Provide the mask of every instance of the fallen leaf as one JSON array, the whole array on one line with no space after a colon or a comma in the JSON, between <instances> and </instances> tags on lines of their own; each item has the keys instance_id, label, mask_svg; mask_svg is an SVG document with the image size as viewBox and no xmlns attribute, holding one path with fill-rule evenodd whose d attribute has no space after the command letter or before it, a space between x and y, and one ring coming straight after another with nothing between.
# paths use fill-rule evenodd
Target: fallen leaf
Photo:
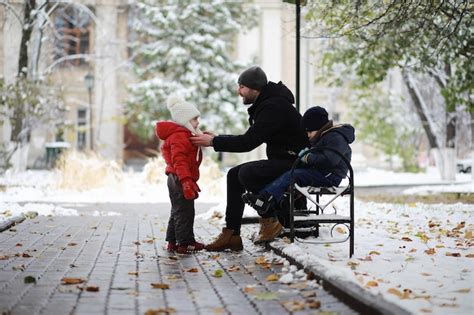
<instances>
[{"instance_id":1,"label":"fallen leaf","mask_svg":"<svg viewBox=\"0 0 474 315\"><path fill-rule=\"evenodd\" d=\"M357 262L353 261L349 261L347 264L347 265L352 267L353 266L357 266L360 264Z\"/></svg>"},{"instance_id":2,"label":"fallen leaf","mask_svg":"<svg viewBox=\"0 0 474 315\"><path fill-rule=\"evenodd\" d=\"M0 260L8 260L9 258L9 256L5 255L1 255L0 258Z\"/></svg>"},{"instance_id":3,"label":"fallen leaf","mask_svg":"<svg viewBox=\"0 0 474 315\"><path fill-rule=\"evenodd\" d=\"M454 303L443 303L438 306L442 307L446 307L457 308L460 306L458 304Z\"/></svg>"},{"instance_id":4,"label":"fallen leaf","mask_svg":"<svg viewBox=\"0 0 474 315\"><path fill-rule=\"evenodd\" d=\"M221 256L218 254L213 255L209 256L214 260L216 260Z\"/></svg>"},{"instance_id":5,"label":"fallen leaf","mask_svg":"<svg viewBox=\"0 0 474 315\"><path fill-rule=\"evenodd\" d=\"M416 248L412 248L409 252L410 253L416 252L418 250Z\"/></svg>"},{"instance_id":6,"label":"fallen leaf","mask_svg":"<svg viewBox=\"0 0 474 315\"><path fill-rule=\"evenodd\" d=\"M24 283L27 284L32 283L36 284L36 278L32 276L28 276L24 277Z\"/></svg>"},{"instance_id":7,"label":"fallen leaf","mask_svg":"<svg viewBox=\"0 0 474 315\"><path fill-rule=\"evenodd\" d=\"M372 257L371 256L367 256L363 258L358 258L358 260L363 261L372 261Z\"/></svg>"},{"instance_id":8,"label":"fallen leaf","mask_svg":"<svg viewBox=\"0 0 474 315\"><path fill-rule=\"evenodd\" d=\"M465 236L463 236L467 239L473 239L473 231L471 230L469 230L465 232Z\"/></svg>"},{"instance_id":9,"label":"fallen leaf","mask_svg":"<svg viewBox=\"0 0 474 315\"><path fill-rule=\"evenodd\" d=\"M32 256L27 253L23 253L21 256L25 258L31 258Z\"/></svg>"},{"instance_id":10,"label":"fallen leaf","mask_svg":"<svg viewBox=\"0 0 474 315\"><path fill-rule=\"evenodd\" d=\"M461 254L460 253L456 253L446 252L446 256L457 257L461 257Z\"/></svg>"},{"instance_id":11,"label":"fallen leaf","mask_svg":"<svg viewBox=\"0 0 474 315\"><path fill-rule=\"evenodd\" d=\"M295 312L300 311L305 309L305 303L304 301L294 300L292 301L285 301L281 302L286 309L290 312Z\"/></svg>"},{"instance_id":12,"label":"fallen leaf","mask_svg":"<svg viewBox=\"0 0 474 315\"><path fill-rule=\"evenodd\" d=\"M370 251L369 254L370 255L380 255L380 252L373 250L374 251Z\"/></svg>"},{"instance_id":13,"label":"fallen leaf","mask_svg":"<svg viewBox=\"0 0 474 315\"><path fill-rule=\"evenodd\" d=\"M408 237L405 236L401 238L403 241L411 242L413 240Z\"/></svg>"},{"instance_id":14,"label":"fallen leaf","mask_svg":"<svg viewBox=\"0 0 474 315\"><path fill-rule=\"evenodd\" d=\"M138 276L138 272L134 271L132 272L128 272L128 275L131 275Z\"/></svg>"},{"instance_id":15,"label":"fallen leaf","mask_svg":"<svg viewBox=\"0 0 474 315\"><path fill-rule=\"evenodd\" d=\"M415 236L419 237L422 242L427 243L427 242L430 238L424 233L420 232L418 232Z\"/></svg>"},{"instance_id":16,"label":"fallen leaf","mask_svg":"<svg viewBox=\"0 0 474 315\"><path fill-rule=\"evenodd\" d=\"M198 272L198 268L194 267L192 268L187 269L184 271L192 273L197 273Z\"/></svg>"},{"instance_id":17,"label":"fallen leaf","mask_svg":"<svg viewBox=\"0 0 474 315\"><path fill-rule=\"evenodd\" d=\"M474 253L470 253L472 254L466 254L465 257L470 258L474 258Z\"/></svg>"},{"instance_id":18,"label":"fallen leaf","mask_svg":"<svg viewBox=\"0 0 474 315\"><path fill-rule=\"evenodd\" d=\"M321 306L321 302L318 300L310 299L306 301L306 305L311 309L319 309Z\"/></svg>"},{"instance_id":19,"label":"fallen leaf","mask_svg":"<svg viewBox=\"0 0 474 315\"><path fill-rule=\"evenodd\" d=\"M336 231L341 234L347 234L347 233L346 229L345 229L340 226L336 228Z\"/></svg>"},{"instance_id":20,"label":"fallen leaf","mask_svg":"<svg viewBox=\"0 0 474 315\"><path fill-rule=\"evenodd\" d=\"M446 246L442 244L439 244L434 247L439 248L443 248Z\"/></svg>"},{"instance_id":21,"label":"fallen leaf","mask_svg":"<svg viewBox=\"0 0 474 315\"><path fill-rule=\"evenodd\" d=\"M436 252L434 248L430 248L430 249L424 251L426 254L430 255L434 255Z\"/></svg>"},{"instance_id":22,"label":"fallen leaf","mask_svg":"<svg viewBox=\"0 0 474 315\"><path fill-rule=\"evenodd\" d=\"M277 274L270 274L272 275L268 275L266 278L267 281L278 281L279 277Z\"/></svg>"},{"instance_id":23,"label":"fallen leaf","mask_svg":"<svg viewBox=\"0 0 474 315\"><path fill-rule=\"evenodd\" d=\"M253 293L253 297L257 300L278 300L278 296L276 293L272 292L262 292L254 294Z\"/></svg>"},{"instance_id":24,"label":"fallen leaf","mask_svg":"<svg viewBox=\"0 0 474 315\"><path fill-rule=\"evenodd\" d=\"M154 315L167 314L176 313L176 309L169 307L167 308L149 309L145 312L145 315Z\"/></svg>"},{"instance_id":25,"label":"fallen leaf","mask_svg":"<svg viewBox=\"0 0 474 315\"><path fill-rule=\"evenodd\" d=\"M155 289L161 289L165 290L170 288L168 284L162 283L151 283L151 286Z\"/></svg>"},{"instance_id":26,"label":"fallen leaf","mask_svg":"<svg viewBox=\"0 0 474 315\"><path fill-rule=\"evenodd\" d=\"M139 241L135 241L134 243L133 241L133 244L139 246L137 245L141 245L141 243Z\"/></svg>"},{"instance_id":27,"label":"fallen leaf","mask_svg":"<svg viewBox=\"0 0 474 315\"><path fill-rule=\"evenodd\" d=\"M462 293L468 293L472 290L469 288L463 288L465 289L460 289L455 291L455 292Z\"/></svg>"},{"instance_id":28,"label":"fallen leaf","mask_svg":"<svg viewBox=\"0 0 474 315\"><path fill-rule=\"evenodd\" d=\"M77 243L73 242L69 243L68 242L68 246L77 246Z\"/></svg>"},{"instance_id":29,"label":"fallen leaf","mask_svg":"<svg viewBox=\"0 0 474 315\"><path fill-rule=\"evenodd\" d=\"M61 283L65 285L78 284L83 283L84 281L83 279L79 278L70 278L66 277L61 279Z\"/></svg>"},{"instance_id":30,"label":"fallen leaf","mask_svg":"<svg viewBox=\"0 0 474 315\"><path fill-rule=\"evenodd\" d=\"M240 267L238 266L233 265L227 269L229 272L233 272L241 270L240 269Z\"/></svg>"},{"instance_id":31,"label":"fallen leaf","mask_svg":"<svg viewBox=\"0 0 474 315\"><path fill-rule=\"evenodd\" d=\"M395 295L401 299L403 299L403 295L402 292L395 288L390 288L386 291L389 293Z\"/></svg>"},{"instance_id":32,"label":"fallen leaf","mask_svg":"<svg viewBox=\"0 0 474 315\"><path fill-rule=\"evenodd\" d=\"M376 287L378 286L378 282L376 281L370 280L372 281L368 281L366 285L366 286L371 287Z\"/></svg>"},{"instance_id":33,"label":"fallen leaf","mask_svg":"<svg viewBox=\"0 0 474 315\"><path fill-rule=\"evenodd\" d=\"M25 271L26 268L25 265L21 264L22 265L14 266L13 265L12 270L17 271Z\"/></svg>"},{"instance_id":34,"label":"fallen leaf","mask_svg":"<svg viewBox=\"0 0 474 315\"><path fill-rule=\"evenodd\" d=\"M419 311L423 313L432 313L432 310L430 309L425 308L421 308Z\"/></svg>"},{"instance_id":35,"label":"fallen leaf","mask_svg":"<svg viewBox=\"0 0 474 315\"><path fill-rule=\"evenodd\" d=\"M265 258L264 256L259 256L255 261L255 263L261 265L266 264L268 263Z\"/></svg>"},{"instance_id":36,"label":"fallen leaf","mask_svg":"<svg viewBox=\"0 0 474 315\"><path fill-rule=\"evenodd\" d=\"M99 291L99 287L97 286L87 286L86 289L86 291L91 292L97 292Z\"/></svg>"},{"instance_id":37,"label":"fallen leaf","mask_svg":"<svg viewBox=\"0 0 474 315\"><path fill-rule=\"evenodd\" d=\"M422 272L421 275L424 276L431 276L432 274L424 272Z\"/></svg>"},{"instance_id":38,"label":"fallen leaf","mask_svg":"<svg viewBox=\"0 0 474 315\"><path fill-rule=\"evenodd\" d=\"M217 278L221 278L224 274L224 271L221 269L217 269L216 271L215 269L213 276Z\"/></svg>"},{"instance_id":39,"label":"fallen leaf","mask_svg":"<svg viewBox=\"0 0 474 315\"><path fill-rule=\"evenodd\" d=\"M21 247L24 245L21 243L16 243L15 246L17 247Z\"/></svg>"},{"instance_id":40,"label":"fallen leaf","mask_svg":"<svg viewBox=\"0 0 474 315\"><path fill-rule=\"evenodd\" d=\"M223 314L225 313L225 309L221 307L215 307L217 308L213 308L213 310L212 310L214 314Z\"/></svg>"},{"instance_id":41,"label":"fallen leaf","mask_svg":"<svg viewBox=\"0 0 474 315\"><path fill-rule=\"evenodd\" d=\"M245 286L247 287L243 287L245 288L243 289L245 293L251 293L255 292L256 288L253 286Z\"/></svg>"}]
</instances>

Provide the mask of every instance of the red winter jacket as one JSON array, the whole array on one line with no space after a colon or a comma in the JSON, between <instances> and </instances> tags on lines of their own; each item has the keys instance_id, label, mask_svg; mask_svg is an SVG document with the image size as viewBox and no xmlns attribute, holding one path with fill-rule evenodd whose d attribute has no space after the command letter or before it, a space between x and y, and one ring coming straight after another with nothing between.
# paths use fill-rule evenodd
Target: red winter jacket
<instances>
[{"instance_id":1,"label":"red winter jacket","mask_svg":"<svg viewBox=\"0 0 474 315\"><path fill-rule=\"evenodd\" d=\"M192 134L188 129L173 122L169 121L163 121L156 124L155 134L159 139L164 140L161 151L167 165L165 172L167 176L170 173L176 174L180 181L189 178L196 182L199 178L199 169L202 159L202 152L198 146L194 146L190 141L189 138Z\"/></svg>"}]
</instances>

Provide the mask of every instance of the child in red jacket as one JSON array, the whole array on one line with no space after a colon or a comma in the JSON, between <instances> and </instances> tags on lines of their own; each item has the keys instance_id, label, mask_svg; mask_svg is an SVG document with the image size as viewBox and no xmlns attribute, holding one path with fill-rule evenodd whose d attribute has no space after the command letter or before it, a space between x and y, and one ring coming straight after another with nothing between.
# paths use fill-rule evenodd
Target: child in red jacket
<instances>
[{"instance_id":1,"label":"child in red jacket","mask_svg":"<svg viewBox=\"0 0 474 315\"><path fill-rule=\"evenodd\" d=\"M173 121L165 121L157 122L155 131L158 138L164 141L161 151L167 165L165 172L168 177L167 183L172 207L166 234L167 248L168 251L175 251L179 253L188 253L204 249L204 244L197 242L194 237L193 228L195 212L194 203L194 199L198 198L198 194L200 190L197 184L199 177L199 169L202 159L202 152L199 146L195 146L190 142L189 137L194 134L199 134L202 132L198 129L200 113L196 107L177 96L170 96L167 101L168 110L169 108Z\"/></svg>"}]
</instances>

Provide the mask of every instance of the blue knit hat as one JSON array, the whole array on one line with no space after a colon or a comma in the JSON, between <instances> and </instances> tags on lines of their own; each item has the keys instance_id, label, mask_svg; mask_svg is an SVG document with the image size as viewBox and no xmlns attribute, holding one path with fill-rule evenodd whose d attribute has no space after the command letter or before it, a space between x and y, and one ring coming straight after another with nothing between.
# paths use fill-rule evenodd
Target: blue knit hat
<instances>
[{"instance_id":1,"label":"blue knit hat","mask_svg":"<svg viewBox=\"0 0 474 315\"><path fill-rule=\"evenodd\" d=\"M329 122L328 115L327 111L323 108L319 106L315 106L308 109L304 114L302 120L302 125L304 130L307 131L313 131L321 129L321 128Z\"/></svg>"}]
</instances>

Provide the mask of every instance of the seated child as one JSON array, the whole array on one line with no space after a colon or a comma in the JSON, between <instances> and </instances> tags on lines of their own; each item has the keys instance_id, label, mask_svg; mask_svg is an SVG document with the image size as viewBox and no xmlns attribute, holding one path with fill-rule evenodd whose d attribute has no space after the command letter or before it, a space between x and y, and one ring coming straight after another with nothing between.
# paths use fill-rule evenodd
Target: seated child
<instances>
[{"instance_id":1,"label":"seated child","mask_svg":"<svg viewBox=\"0 0 474 315\"><path fill-rule=\"evenodd\" d=\"M167 251L175 251L182 254L197 251L204 249L204 244L197 242L194 237L193 227L195 214L194 199L198 199L198 194L200 190L197 184L199 177L199 169L202 159L202 152L199 146L194 146L189 139L189 136L202 133L198 128L200 112L195 106L176 96L170 96L167 101L168 110L169 108L173 121L163 121L157 122L155 132L158 138L164 141L161 147L161 151L166 163L166 167L165 172L168 177L167 183L172 207L166 233Z\"/></svg>"},{"instance_id":2,"label":"seated child","mask_svg":"<svg viewBox=\"0 0 474 315\"><path fill-rule=\"evenodd\" d=\"M302 120L302 127L307 133L311 145L311 149L320 147L321 148L325 147L334 149L340 152L350 161L352 153L349 144L353 142L355 138L355 130L350 124L336 125L334 127L332 120L328 120L328 113L323 107L315 106L307 110L304 114ZM347 173L348 169L345 163L340 156L329 150L307 153L309 149L305 149L300 152L300 166L294 170L293 175L297 184L301 186L312 186L321 187L338 186ZM274 206L282 201L284 194L290 185L291 177L289 170L282 175L264 188L257 194L249 192L245 193L242 197L244 201L257 210L258 214L263 217L272 217L276 216ZM282 227L279 229L274 229L275 233L264 238L260 237L259 242L270 241L280 234Z\"/></svg>"}]
</instances>

